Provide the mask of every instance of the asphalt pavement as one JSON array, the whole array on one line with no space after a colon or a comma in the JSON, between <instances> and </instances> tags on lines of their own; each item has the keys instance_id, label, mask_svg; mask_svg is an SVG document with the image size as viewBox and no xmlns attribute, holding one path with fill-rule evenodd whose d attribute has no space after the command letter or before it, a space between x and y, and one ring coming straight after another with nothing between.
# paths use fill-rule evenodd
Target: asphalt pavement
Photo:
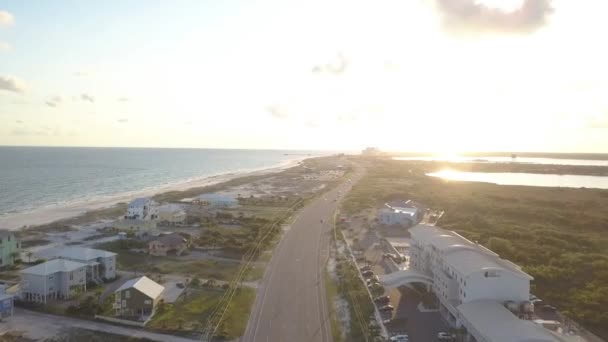
<instances>
[{"instance_id":1,"label":"asphalt pavement","mask_svg":"<svg viewBox=\"0 0 608 342\"><path fill-rule=\"evenodd\" d=\"M259 286L246 331L241 341L269 342L290 341L314 341L331 342L332 338L324 280L325 265L329 256L329 243L333 228L334 213L342 197L351 187L351 182L345 182L316 199L301 210L275 250ZM351 177L353 183L359 179L360 173Z\"/></svg>"}]
</instances>

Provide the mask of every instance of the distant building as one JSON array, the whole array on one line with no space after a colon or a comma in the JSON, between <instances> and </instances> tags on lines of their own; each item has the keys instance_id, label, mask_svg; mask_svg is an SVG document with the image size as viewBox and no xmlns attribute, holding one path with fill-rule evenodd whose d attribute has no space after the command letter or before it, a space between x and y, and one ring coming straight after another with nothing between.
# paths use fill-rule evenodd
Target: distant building
<instances>
[{"instance_id":1,"label":"distant building","mask_svg":"<svg viewBox=\"0 0 608 342\"><path fill-rule=\"evenodd\" d=\"M161 297L161 293L164 291L164 287L145 276L141 276L127 281L115 291L115 303L114 307L117 315L125 317L134 317L143 318L152 314L154 309Z\"/></svg>"},{"instance_id":2,"label":"distant building","mask_svg":"<svg viewBox=\"0 0 608 342\"><path fill-rule=\"evenodd\" d=\"M175 233L170 233L172 234L162 235L148 243L148 251L150 255L161 256L165 256L169 254L181 255L188 246L187 241L184 237L179 234Z\"/></svg>"},{"instance_id":3,"label":"distant building","mask_svg":"<svg viewBox=\"0 0 608 342\"><path fill-rule=\"evenodd\" d=\"M45 303L50 299L69 299L79 290L86 290L86 272L88 265L86 264L63 259L55 259L25 269L20 271L21 275L21 298L23 301Z\"/></svg>"},{"instance_id":4,"label":"distant building","mask_svg":"<svg viewBox=\"0 0 608 342\"><path fill-rule=\"evenodd\" d=\"M127 210L127 214L125 215L125 219L140 220L152 220L157 218L156 207L157 203L149 198L136 198L129 203Z\"/></svg>"},{"instance_id":5,"label":"distant building","mask_svg":"<svg viewBox=\"0 0 608 342\"><path fill-rule=\"evenodd\" d=\"M237 207L239 203L237 198L231 195L226 194L214 193L204 194L199 196L198 198L200 202L214 208L232 208Z\"/></svg>"},{"instance_id":6,"label":"distant building","mask_svg":"<svg viewBox=\"0 0 608 342\"><path fill-rule=\"evenodd\" d=\"M0 267L3 267L13 265L15 261L19 259L20 254L21 250L21 245L20 241L16 238L13 232L8 230L0 230Z\"/></svg>"},{"instance_id":7,"label":"distant building","mask_svg":"<svg viewBox=\"0 0 608 342\"><path fill-rule=\"evenodd\" d=\"M179 225L184 223L186 219L186 213L182 206L177 204L164 204L166 205L159 206L157 210L158 216L158 221L163 224L174 225Z\"/></svg>"},{"instance_id":8,"label":"distant building","mask_svg":"<svg viewBox=\"0 0 608 342\"><path fill-rule=\"evenodd\" d=\"M377 156L381 154L381 152L379 148L375 147L366 147L361 153L362 155L367 156Z\"/></svg>"},{"instance_id":9,"label":"distant building","mask_svg":"<svg viewBox=\"0 0 608 342\"><path fill-rule=\"evenodd\" d=\"M423 214L422 210L411 204L411 201L401 201L399 202L386 203L384 208L380 209L378 212L378 221L385 225L397 225L407 227L417 224L420 220Z\"/></svg>"},{"instance_id":10,"label":"distant building","mask_svg":"<svg viewBox=\"0 0 608 342\"><path fill-rule=\"evenodd\" d=\"M99 283L103 280L108 280L116 278L116 253L95 249L73 246L74 247L53 248L41 251L38 255L48 259L60 258L82 263L87 265L87 281L91 281Z\"/></svg>"},{"instance_id":11,"label":"distant building","mask_svg":"<svg viewBox=\"0 0 608 342\"><path fill-rule=\"evenodd\" d=\"M6 285L0 285L0 319L2 319L13 315L14 303L14 297L13 295L6 292Z\"/></svg>"}]
</instances>

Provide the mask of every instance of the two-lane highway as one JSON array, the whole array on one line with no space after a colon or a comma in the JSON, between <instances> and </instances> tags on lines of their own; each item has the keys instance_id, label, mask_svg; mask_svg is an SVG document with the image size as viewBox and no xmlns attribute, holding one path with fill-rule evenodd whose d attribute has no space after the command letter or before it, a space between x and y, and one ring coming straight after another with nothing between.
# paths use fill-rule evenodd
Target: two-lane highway
<instances>
[{"instance_id":1,"label":"two-lane highway","mask_svg":"<svg viewBox=\"0 0 608 342\"><path fill-rule=\"evenodd\" d=\"M320 341L331 342L332 339L324 281L325 267L329 253L329 242L333 227L333 216L342 197L351 187L351 182L345 182L313 201L301 210L275 250L260 284L245 334L241 340L258 342L303 341ZM354 184L360 177L360 171L351 178Z\"/></svg>"}]
</instances>

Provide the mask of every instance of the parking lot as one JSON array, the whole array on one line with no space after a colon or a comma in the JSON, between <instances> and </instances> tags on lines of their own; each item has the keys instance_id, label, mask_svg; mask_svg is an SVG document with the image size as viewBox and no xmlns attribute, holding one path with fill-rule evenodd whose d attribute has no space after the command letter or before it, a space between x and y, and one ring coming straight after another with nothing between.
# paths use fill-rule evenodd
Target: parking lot
<instances>
[{"instance_id":1,"label":"parking lot","mask_svg":"<svg viewBox=\"0 0 608 342\"><path fill-rule=\"evenodd\" d=\"M390 336L405 332L409 335L410 341L425 342L437 341L437 333L444 331L448 331L448 328L438 312L422 312L418 311L417 307L420 302L420 297L416 291L407 287L402 287L394 289L390 289L385 292L391 297L390 302L395 308L392 317L392 322L386 325Z\"/></svg>"}]
</instances>

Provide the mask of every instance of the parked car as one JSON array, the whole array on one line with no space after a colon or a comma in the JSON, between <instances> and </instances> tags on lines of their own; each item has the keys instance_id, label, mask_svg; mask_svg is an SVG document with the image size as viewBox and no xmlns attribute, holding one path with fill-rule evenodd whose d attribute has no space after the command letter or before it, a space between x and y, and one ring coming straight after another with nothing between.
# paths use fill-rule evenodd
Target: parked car
<instances>
[{"instance_id":1,"label":"parked car","mask_svg":"<svg viewBox=\"0 0 608 342\"><path fill-rule=\"evenodd\" d=\"M370 270L369 271L365 271L362 273L363 277L368 278L370 278L374 276L374 272Z\"/></svg>"},{"instance_id":2,"label":"parked car","mask_svg":"<svg viewBox=\"0 0 608 342\"><path fill-rule=\"evenodd\" d=\"M550 312L554 312L557 311L557 308L551 305L544 305L540 308L544 311Z\"/></svg>"},{"instance_id":3,"label":"parked car","mask_svg":"<svg viewBox=\"0 0 608 342\"><path fill-rule=\"evenodd\" d=\"M181 289L182 289L186 286L182 283L176 283L176 287L180 288Z\"/></svg>"},{"instance_id":4,"label":"parked car","mask_svg":"<svg viewBox=\"0 0 608 342\"><path fill-rule=\"evenodd\" d=\"M394 309L394 307L392 305L388 304L389 305L385 305L379 308L379 311L393 311Z\"/></svg>"},{"instance_id":5,"label":"parked car","mask_svg":"<svg viewBox=\"0 0 608 342\"><path fill-rule=\"evenodd\" d=\"M409 336L406 334L400 334L402 335L397 335L390 337L389 341L394 342L405 342L409 341Z\"/></svg>"},{"instance_id":6,"label":"parked car","mask_svg":"<svg viewBox=\"0 0 608 342\"><path fill-rule=\"evenodd\" d=\"M370 265L366 265L360 268L361 272L371 271L371 267Z\"/></svg>"},{"instance_id":7,"label":"parked car","mask_svg":"<svg viewBox=\"0 0 608 342\"><path fill-rule=\"evenodd\" d=\"M390 325L393 321L393 319L392 318L388 318L388 319L383 320L383 324L386 325Z\"/></svg>"},{"instance_id":8,"label":"parked car","mask_svg":"<svg viewBox=\"0 0 608 342\"><path fill-rule=\"evenodd\" d=\"M366 280L367 285L369 286L375 284L379 284L379 280L377 278L373 277L371 278Z\"/></svg>"},{"instance_id":9,"label":"parked car","mask_svg":"<svg viewBox=\"0 0 608 342\"><path fill-rule=\"evenodd\" d=\"M450 341L454 339L455 337L455 336L449 333L445 332L439 332L437 336L438 340L443 341Z\"/></svg>"},{"instance_id":10,"label":"parked car","mask_svg":"<svg viewBox=\"0 0 608 342\"><path fill-rule=\"evenodd\" d=\"M390 301L390 297L388 296L380 296L375 298L374 297L374 302L379 305L385 305L389 303Z\"/></svg>"}]
</instances>

